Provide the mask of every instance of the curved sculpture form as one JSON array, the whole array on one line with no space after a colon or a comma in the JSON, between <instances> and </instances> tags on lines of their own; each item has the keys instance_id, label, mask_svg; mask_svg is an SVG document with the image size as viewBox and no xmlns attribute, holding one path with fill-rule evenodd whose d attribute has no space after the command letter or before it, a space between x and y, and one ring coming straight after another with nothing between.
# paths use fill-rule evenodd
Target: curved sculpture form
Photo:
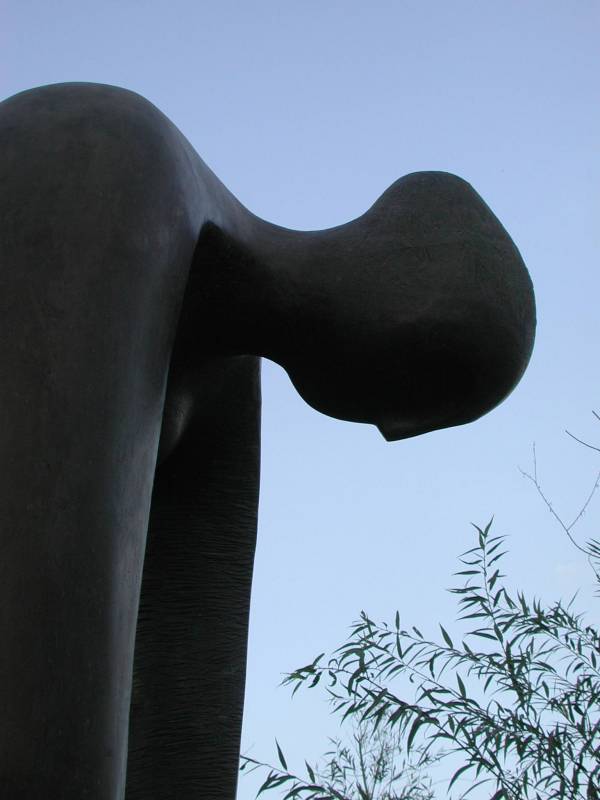
<instances>
[{"instance_id":1,"label":"curved sculpture form","mask_svg":"<svg viewBox=\"0 0 600 800\"><path fill-rule=\"evenodd\" d=\"M496 217L467 183L447 173L417 173L398 180L358 219L330 230L298 232L272 225L251 214L226 190L172 123L150 103L131 91L105 85L74 83L34 88L0 103L0 476L0 787L10 800L97 800L234 799L237 776L259 475L259 356L280 362L306 401L328 415L377 425L390 441L474 420L505 398L524 372L534 343L535 313L531 282L518 252Z\"/></svg>"}]
</instances>

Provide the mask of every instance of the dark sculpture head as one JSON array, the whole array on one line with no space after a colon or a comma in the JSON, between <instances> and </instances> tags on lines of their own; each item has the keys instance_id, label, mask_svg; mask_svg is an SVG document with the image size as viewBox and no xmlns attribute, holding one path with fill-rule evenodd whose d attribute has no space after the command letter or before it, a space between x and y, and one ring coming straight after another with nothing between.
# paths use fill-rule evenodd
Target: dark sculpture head
<instances>
[{"instance_id":1,"label":"dark sculpture head","mask_svg":"<svg viewBox=\"0 0 600 800\"><path fill-rule=\"evenodd\" d=\"M535 311L531 282L517 250L494 215L466 182L444 173L417 173L397 181L362 218L332 233L330 260L314 264L331 305L324 319L311 319L305 353L281 359L297 389L313 407L337 417L376 424L387 439L393 440L472 421L493 408L513 389L526 367L534 343ZM335 251L343 253L343 262L335 258Z\"/></svg>"},{"instance_id":2,"label":"dark sculpture head","mask_svg":"<svg viewBox=\"0 0 600 800\"><path fill-rule=\"evenodd\" d=\"M224 262L232 261L225 284L231 289L234 273L246 275L240 294L246 299L228 310L223 304L221 317L232 329L242 324L243 332L233 338L255 343L252 352L266 356L283 365L301 396L315 409L336 418L375 424L389 441L473 421L493 408L511 392L525 370L532 351L535 329L535 302L530 278L516 247L496 217L467 182L448 173L424 172L408 175L394 183L364 215L345 225L322 231L306 232L290 231L260 222L245 258L226 237L227 244L213 250L228 250L229 257L218 259L218 274L224 276Z\"/></svg>"}]
</instances>

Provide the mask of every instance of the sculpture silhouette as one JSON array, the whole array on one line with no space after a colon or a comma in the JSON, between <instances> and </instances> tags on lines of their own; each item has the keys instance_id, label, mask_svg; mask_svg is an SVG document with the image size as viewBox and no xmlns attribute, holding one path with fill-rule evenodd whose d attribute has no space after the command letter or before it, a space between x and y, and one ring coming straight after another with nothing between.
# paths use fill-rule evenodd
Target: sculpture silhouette
<instances>
[{"instance_id":1,"label":"sculpture silhouette","mask_svg":"<svg viewBox=\"0 0 600 800\"><path fill-rule=\"evenodd\" d=\"M467 182L447 173L419 172L398 180L358 219L330 230L299 232L272 225L251 214L220 183L173 124L147 100L127 90L98 84L66 83L31 89L0 103L0 549L0 784L2 796L14 800L187 800L233 800L237 778L259 475L259 356L281 363L308 404L333 417L376 424L390 441L474 420L501 401L521 378L533 347L535 312L531 282L515 246L493 214Z\"/></svg>"}]
</instances>

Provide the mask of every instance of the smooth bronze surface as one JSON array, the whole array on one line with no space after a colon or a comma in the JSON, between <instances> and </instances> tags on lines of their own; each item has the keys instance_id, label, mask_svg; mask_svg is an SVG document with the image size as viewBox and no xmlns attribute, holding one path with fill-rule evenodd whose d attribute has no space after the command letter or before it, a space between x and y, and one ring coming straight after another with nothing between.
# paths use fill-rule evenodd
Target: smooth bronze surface
<instances>
[{"instance_id":1,"label":"smooth bronze surface","mask_svg":"<svg viewBox=\"0 0 600 800\"><path fill-rule=\"evenodd\" d=\"M534 341L535 311L531 281L516 248L492 212L468 184L448 173L420 172L399 179L358 219L330 230L303 232L284 229L255 217L226 190L169 120L149 102L129 90L97 84L69 83L31 89L0 103L0 637L0 795L15 800L188 800L234 800L237 777L259 478L260 355L280 362L305 400L326 415L375 424L390 441L474 420L494 407L515 387L528 362Z\"/></svg>"}]
</instances>

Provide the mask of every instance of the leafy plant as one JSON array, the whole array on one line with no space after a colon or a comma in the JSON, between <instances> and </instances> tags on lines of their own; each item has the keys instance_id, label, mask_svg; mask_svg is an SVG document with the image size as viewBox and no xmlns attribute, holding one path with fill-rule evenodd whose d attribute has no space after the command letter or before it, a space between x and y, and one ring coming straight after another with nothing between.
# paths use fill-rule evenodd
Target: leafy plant
<instances>
[{"instance_id":1,"label":"leafy plant","mask_svg":"<svg viewBox=\"0 0 600 800\"><path fill-rule=\"evenodd\" d=\"M459 797L464 798L477 787L487 785L492 800L600 800L600 633L573 610L574 600L547 605L520 592L510 593L501 572L506 537L492 534L492 521L483 528L476 526L477 544L460 556L462 585L448 590L457 597L461 620L468 628L456 643L441 624L439 638L427 638L415 626L404 626L397 611L393 625L374 622L363 610L346 640L324 664L325 653L285 677L284 684L293 686L293 695L302 686L314 688L322 681L335 714L361 725L369 724L371 737L382 731L394 739L394 754L419 755L414 769L445 758L459 759L448 781L448 792L469 780L469 786ZM371 800L376 797L365 778L350 782L340 774L345 751L338 745L333 762L336 772L327 775L307 765L307 778L290 774L282 751L277 744L281 770L246 757L244 762L271 769L259 792L287 785L285 798L304 797L310 800ZM581 511L570 525L565 524L544 495L537 477L534 452L534 474L528 476L573 543L586 554L600 589L600 542L592 539L583 547L574 540L571 529L581 517L600 484L600 472ZM380 798L431 798L433 794L382 794ZM404 785L410 789L410 767L405 764ZM347 762L351 772L357 773L356 762ZM430 783L414 790L431 791ZM400 783L402 772L393 775Z\"/></svg>"}]
</instances>

